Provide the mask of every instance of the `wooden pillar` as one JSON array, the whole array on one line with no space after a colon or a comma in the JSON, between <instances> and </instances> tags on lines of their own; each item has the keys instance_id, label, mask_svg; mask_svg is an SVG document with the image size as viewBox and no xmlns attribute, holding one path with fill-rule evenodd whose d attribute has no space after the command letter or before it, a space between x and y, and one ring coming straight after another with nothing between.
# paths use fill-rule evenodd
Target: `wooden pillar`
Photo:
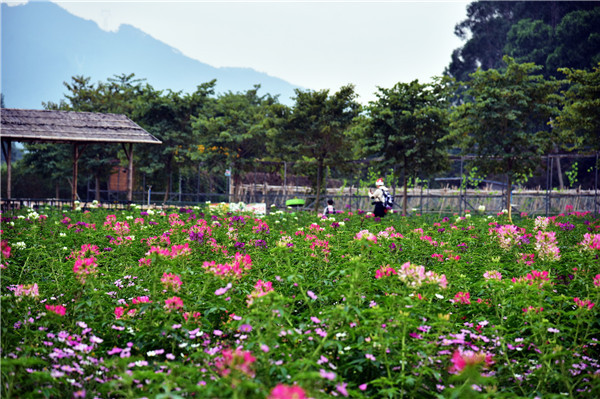
<instances>
[{"instance_id":1,"label":"wooden pillar","mask_svg":"<svg viewBox=\"0 0 600 399\"><path fill-rule=\"evenodd\" d=\"M73 167L72 190L72 197L71 195L72 203L72 208L75 209L75 202L77 199L77 190L78 168L78 161L82 153L86 147L85 143L80 149L78 143L73 143Z\"/></svg>"},{"instance_id":2,"label":"wooden pillar","mask_svg":"<svg viewBox=\"0 0 600 399\"><path fill-rule=\"evenodd\" d=\"M133 190L133 143L129 143L128 147L125 146L125 143L122 143L123 149L128 160L127 186L127 198L126 198L128 202L132 202L133 196L132 198Z\"/></svg>"},{"instance_id":3,"label":"wooden pillar","mask_svg":"<svg viewBox=\"0 0 600 399\"><path fill-rule=\"evenodd\" d=\"M7 164L7 178L6 185L7 183L6 194L6 198L11 200L12 193L11 189L12 183L12 169L11 165L12 147L12 142L10 139L2 142L2 151L4 152L5 160Z\"/></svg>"},{"instance_id":4,"label":"wooden pillar","mask_svg":"<svg viewBox=\"0 0 600 399\"><path fill-rule=\"evenodd\" d=\"M127 196L127 201L131 202L133 198L132 196L133 194L133 143L129 143L128 170L127 185L128 189Z\"/></svg>"},{"instance_id":5,"label":"wooden pillar","mask_svg":"<svg viewBox=\"0 0 600 399\"><path fill-rule=\"evenodd\" d=\"M72 185L72 193L71 197L72 203L72 208L75 209L75 202L77 199L77 187L78 167L79 151L78 144L74 142L73 147L73 162Z\"/></svg>"}]
</instances>

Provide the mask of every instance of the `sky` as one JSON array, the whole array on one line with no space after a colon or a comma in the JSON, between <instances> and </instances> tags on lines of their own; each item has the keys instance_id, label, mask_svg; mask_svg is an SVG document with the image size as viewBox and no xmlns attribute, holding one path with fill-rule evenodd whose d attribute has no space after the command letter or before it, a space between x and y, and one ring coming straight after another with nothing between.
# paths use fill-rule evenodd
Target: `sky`
<instances>
[{"instance_id":1,"label":"sky","mask_svg":"<svg viewBox=\"0 0 600 399\"><path fill-rule=\"evenodd\" d=\"M330 89L331 94L346 84L354 84L359 101L364 103L374 100L377 87L391 88L395 83L412 81L429 82L432 77L441 75L450 62L452 51L464 44L454 33L454 26L466 18L467 1L297 1L283 0L261 1L204 1L200 0L178 1L112 1L72 0L54 2L76 16L95 21L103 30L116 31L121 24L128 24L177 49L185 55L215 67L246 67L283 79L295 85L312 90ZM1 0L10 4L22 4L23 1Z\"/></svg>"}]
</instances>

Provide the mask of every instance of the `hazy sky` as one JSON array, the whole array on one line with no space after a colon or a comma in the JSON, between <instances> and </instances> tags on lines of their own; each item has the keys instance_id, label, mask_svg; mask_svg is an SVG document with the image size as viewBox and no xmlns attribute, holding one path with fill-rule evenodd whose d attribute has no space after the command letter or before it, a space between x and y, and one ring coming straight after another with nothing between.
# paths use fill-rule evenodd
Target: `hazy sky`
<instances>
[{"instance_id":1,"label":"hazy sky","mask_svg":"<svg viewBox=\"0 0 600 399\"><path fill-rule=\"evenodd\" d=\"M185 55L216 67L248 67L285 80L295 85L314 90L329 89L334 92L347 83L355 84L361 103L373 100L376 87L392 87L396 82L428 81L434 76L439 76L450 61L451 51L463 44L454 34L454 26L465 18L468 1L201 1L53 1L74 15L97 22L102 29L116 31L122 23L133 25L153 37L179 50ZM9 4L17 1L1 0Z\"/></svg>"}]
</instances>

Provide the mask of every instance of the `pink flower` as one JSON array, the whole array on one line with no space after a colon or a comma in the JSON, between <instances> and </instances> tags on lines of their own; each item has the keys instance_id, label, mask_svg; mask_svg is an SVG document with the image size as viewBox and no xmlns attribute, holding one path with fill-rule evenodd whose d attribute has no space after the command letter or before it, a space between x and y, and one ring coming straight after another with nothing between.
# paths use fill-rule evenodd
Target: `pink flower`
<instances>
[{"instance_id":1,"label":"pink flower","mask_svg":"<svg viewBox=\"0 0 600 399\"><path fill-rule=\"evenodd\" d=\"M232 284L230 283L229 283L224 287L220 288L215 291L215 295L218 296L220 296L224 294L230 289L232 288Z\"/></svg>"},{"instance_id":2,"label":"pink flower","mask_svg":"<svg viewBox=\"0 0 600 399\"><path fill-rule=\"evenodd\" d=\"M262 297L266 295L270 292L274 291L272 287L272 282L266 281L258 280L251 294L247 295L247 305L250 306L252 305L255 299Z\"/></svg>"},{"instance_id":3,"label":"pink flower","mask_svg":"<svg viewBox=\"0 0 600 399\"><path fill-rule=\"evenodd\" d=\"M320 369L320 371L319 371L322 378L329 380L334 380L336 377L336 375L334 371L329 372L324 369Z\"/></svg>"},{"instance_id":4,"label":"pink flower","mask_svg":"<svg viewBox=\"0 0 600 399\"><path fill-rule=\"evenodd\" d=\"M316 300L318 299L317 295L315 295L312 291L308 290L310 291L307 291L307 294L311 299Z\"/></svg>"},{"instance_id":5,"label":"pink flower","mask_svg":"<svg viewBox=\"0 0 600 399\"><path fill-rule=\"evenodd\" d=\"M96 266L97 268L96 260L93 256L89 258L78 258L75 262L73 270L77 279L83 284L86 282L87 276L96 274L97 272Z\"/></svg>"},{"instance_id":6,"label":"pink flower","mask_svg":"<svg viewBox=\"0 0 600 399\"><path fill-rule=\"evenodd\" d=\"M471 304L470 299L470 293L468 292L459 292L455 295L454 300L455 303L466 304Z\"/></svg>"},{"instance_id":7,"label":"pink flower","mask_svg":"<svg viewBox=\"0 0 600 399\"><path fill-rule=\"evenodd\" d=\"M184 304L183 303L182 299L176 296L174 296L170 298L165 300L165 304L164 308L169 312L172 310L180 310L182 309Z\"/></svg>"},{"instance_id":8,"label":"pink flower","mask_svg":"<svg viewBox=\"0 0 600 399\"><path fill-rule=\"evenodd\" d=\"M297 386L291 386L283 384L279 384L271 390L270 394L267 399L305 399L306 395L304 391L301 387Z\"/></svg>"},{"instance_id":9,"label":"pink flower","mask_svg":"<svg viewBox=\"0 0 600 399\"><path fill-rule=\"evenodd\" d=\"M495 270L491 270L493 271L486 271L483 276L485 280L496 280L500 281L502 278L502 277L501 273Z\"/></svg>"},{"instance_id":10,"label":"pink flower","mask_svg":"<svg viewBox=\"0 0 600 399\"><path fill-rule=\"evenodd\" d=\"M586 307L590 310L596 305L589 300L581 300L580 298L576 297L575 296L574 301L578 307L582 308L586 308Z\"/></svg>"},{"instance_id":11,"label":"pink flower","mask_svg":"<svg viewBox=\"0 0 600 399\"><path fill-rule=\"evenodd\" d=\"M116 307L114 311L114 312L116 319L118 319L122 318L125 313L125 308L123 307Z\"/></svg>"},{"instance_id":12,"label":"pink flower","mask_svg":"<svg viewBox=\"0 0 600 399\"><path fill-rule=\"evenodd\" d=\"M478 364L483 364L484 368L492 364L493 363L491 355L484 352L476 352L469 350L464 351L460 350L455 350L451 359L452 365L448 371L452 374L456 374L462 372L466 367L480 365Z\"/></svg>"},{"instance_id":13,"label":"pink flower","mask_svg":"<svg viewBox=\"0 0 600 399\"><path fill-rule=\"evenodd\" d=\"M163 282L163 286L166 290L171 289L175 292L179 291L182 285L182 281L181 280L180 275L176 275L171 273L163 273L163 277L161 279L162 284Z\"/></svg>"},{"instance_id":14,"label":"pink flower","mask_svg":"<svg viewBox=\"0 0 600 399\"><path fill-rule=\"evenodd\" d=\"M66 308L64 306L60 305L45 305L46 310L47 310L60 316L65 316L66 312Z\"/></svg>"},{"instance_id":15,"label":"pink flower","mask_svg":"<svg viewBox=\"0 0 600 399\"><path fill-rule=\"evenodd\" d=\"M397 275L397 271L388 264L388 265L382 267L376 271L375 279L379 279L384 277L388 277L392 275Z\"/></svg>"},{"instance_id":16,"label":"pink flower","mask_svg":"<svg viewBox=\"0 0 600 399\"><path fill-rule=\"evenodd\" d=\"M594 286L598 288L600 288L600 274L598 274L594 277L593 282Z\"/></svg>"},{"instance_id":17,"label":"pink flower","mask_svg":"<svg viewBox=\"0 0 600 399\"><path fill-rule=\"evenodd\" d=\"M15 297L28 297L35 298L39 297L39 289L37 283L32 284L12 286L8 289L12 290Z\"/></svg>"},{"instance_id":18,"label":"pink flower","mask_svg":"<svg viewBox=\"0 0 600 399\"><path fill-rule=\"evenodd\" d=\"M219 372L223 376L228 376L233 371L238 371L250 377L254 377L255 373L251 368L251 366L257 359L248 351L244 351L237 347L234 351L230 349L224 349L221 353L222 357L216 360L215 364Z\"/></svg>"},{"instance_id":19,"label":"pink flower","mask_svg":"<svg viewBox=\"0 0 600 399\"><path fill-rule=\"evenodd\" d=\"M345 397L348 397L348 393L346 388L347 384L348 383L340 383L336 385L336 389L339 393Z\"/></svg>"},{"instance_id":20,"label":"pink flower","mask_svg":"<svg viewBox=\"0 0 600 399\"><path fill-rule=\"evenodd\" d=\"M0 253L3 259L5 259L10 258L11 254L11 248L8 244L8 241L6 240L1 240L0 243Z\"/></svg>"}]
</instances>

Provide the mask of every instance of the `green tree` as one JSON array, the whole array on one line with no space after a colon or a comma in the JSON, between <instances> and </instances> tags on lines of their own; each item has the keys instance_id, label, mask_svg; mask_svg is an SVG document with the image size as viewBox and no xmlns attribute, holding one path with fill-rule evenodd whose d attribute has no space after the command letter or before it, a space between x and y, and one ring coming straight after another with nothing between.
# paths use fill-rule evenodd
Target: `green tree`
<instances>
[{"instance_id":1,"label":"green tree","mask_svg":"<svg viewBox=\"0 0 600 399\"><path fill-rule=\"evenodd\" d=\"M564 92L564 105L558 117L556 118L555 125L561 133L567 136L570 142L575 144L578 147L595 151L600 151L600 62L592 71L580 70L576 70L568 68L562 68L561 72L565 74L569 85L568 89Z\"/></svg>"},{"instance_id":2,"label":"green tree","mask_svg":"<svg viewBox=\"0 0 600 399\"><path fill-rule=\"evenodd\" d=\"M183 170L192 168L192 161L202 139L193 129L194 116L201 115L211 111L214 101L213 95L216 81L214 80L197 86L196 91L192 93L186 94L169 90L165 92L154 89L150 86L146 86L143 92L136 101L132 119L155 137L162 141L162 146L150 145L141 145L138 154L138 171L164 180L165 193L163 201L167 201L173 178L173 173L183 174Z\"/></svg>"},{"instance_id":3,"label":"green tree","mask_svg":"<svg viewBox=\"0 0 600 399\"><path fill-rule=\"evenodd\" d=\"M590 10L582 10L571 12L565 16L557 27L555 33L555 48L553 52L549 54L546 63L547 70L555 71L559 68L592 69L600 62L600 6Z\"/></svg>"},{"instance_id":4,"label":"green tree","mask_svg":"<svg viewBox=\"0 0 600 399\"><path fill-rule=\"evenodd\" d=\"M285 120L280 128L278 137L273 139L279 144L280 151L288 162L301 160L316 165L316 177L315 191L316 195L315 212L319 210L321 194L324 190L323 181L326 168L337 166L350 158L352 151L352 146L348 133L354 119L360 112L360 105L355 101L356 97L353 85L348 85L340 88L338 92L330 95L329 90L313 91L296 90L295 102ZM285 114L285 110L280 108L279 111Z\"/></svg>"},{"instance_id":5,"label":"green tree","mask_svg":"<svg viewBox=\"0 0 600 399\"><path fill-rule=\"evenodd\" d=\"M407 178L428 177L448 167L447 147L450 141L445 141L449 131L449 119L451 79L443 78L431 83L420 83L416 80L409 83L398 83L389 89L378 87L377 100L370 103L367 109L366 126L362 133L362 138L357 141L366 155L382 156L380 167L386 171L397 166L396 173L403 172L403 213L406 214L407 202Z\"/></svg>"},{"instance_id":6,"label":"green tree","mask_svg":"<svg viewBox=\"0 0 600 399\"><path fill-rule=\"evenodd\" d=\"M457 107L453 115L453 135L461 140L462 146L466 152L475 156L472 165L477 167L482 173L507 174L506 208L512 218L510 202L512 186L516 179L530 175L540 163L540 156L553 147L554 143L548 125L552 117L556 116L559 97L556 93L560 82L544 79L543 75L535 74L542 68L532 63L519 64L509 57L503 57L507 67L501 71L494 69L484 71L480 70L471 75L471 80L466 82L467 88L466 94L472 100Z\"/></svg>"},{"instance_id":7,"label":"green tree","mask_svg":"<svg viewBox=\"0 0 600 399\"><path fill-rule=\"evenodd\" d=\"M521 62L534 62L546 67L545 76L556 75L556 68L561 67L589 68L595 64L594 58L598 52L597 38L598 24L593 25L594 17L589 17L599 10L597 2L570 1L474 1L467 6L467 18L455 26L455 35L466 41L464 45L453 52L449 65L444 72L460 81L469 80L469 74L480 68L484 70L502 68L502 56L507 54ZM587 59L587 66L578 64L570 64L578 58ZM571 14L576 11L580 14ZM570 52L578 54L566 54Z\"/></svg>"},{"instance_id":8,"label":"green tree","mask_svg":"<svg viewBox=\"0 0 600 399\"><path fill-rule=\"evenodd\" d=\"M266 146L266 128L263 123L270 107L277 103L277 98L270 95L259 96L258 92L261 86L257 85L252 89L242 93L235 93L229 92L219 96L213 108L207 113L198 115L193 122L193 128L197 138L198 147L193 156L195 160L199 159L222 173L227 168L231 169L235 189L233 201L237 201L241 192L241 185L243 174L253 168L255 161L265 156Z\"/></svg>"}]
</instances>

